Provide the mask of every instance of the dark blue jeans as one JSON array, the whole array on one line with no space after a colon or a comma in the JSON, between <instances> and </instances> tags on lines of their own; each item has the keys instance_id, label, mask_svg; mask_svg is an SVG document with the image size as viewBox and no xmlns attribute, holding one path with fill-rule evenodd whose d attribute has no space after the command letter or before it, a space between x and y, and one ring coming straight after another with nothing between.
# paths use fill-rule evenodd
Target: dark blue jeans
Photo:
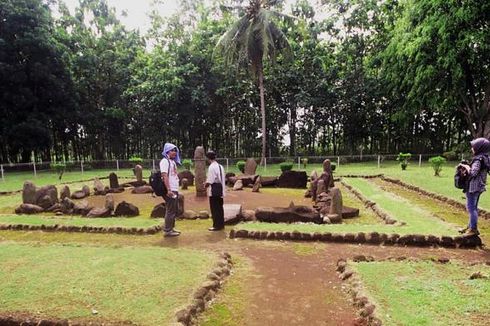
<instances>
[{"instance_id":1,"label":"dark blue jeans","mask_svg":"<svg viewBox=\"0 0 490 326\"><path fill-rule=\"evenodd\" d=\"M466 194L467 204L467 208L469 215L469 222L468 227L472 229L477 229L478 215L478 206L479 198L481 193L479 192L475 192L471 193L467 192Z\"/></svg>"}]
</instances>

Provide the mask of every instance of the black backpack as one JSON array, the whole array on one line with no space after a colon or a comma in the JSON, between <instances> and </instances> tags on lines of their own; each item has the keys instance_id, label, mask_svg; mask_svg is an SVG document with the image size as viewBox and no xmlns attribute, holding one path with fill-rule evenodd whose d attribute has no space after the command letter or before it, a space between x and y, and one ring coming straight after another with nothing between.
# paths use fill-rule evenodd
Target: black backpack
<instances>
[{"instance_id":1,"label":"black backpack","mask_svg":"<svg viewBox=\"0 0 490 326\"><path fill-rule=\"evenodd\" d=\"M457 167L456 168L456 172L454 176L454 184L456 188L464 190L468 188L470 179L469 175L467 173L466 169L460 166L459 166ZM483 159L484 158L480 158L481 169L485 169L490 175L490 170L487 168ZM463 161L460 163L464 164L468 165L468 161ZM473 160L469 165L471 166L475 160Z\"/></svg>"},{"instance_id":2,"label":"black backpack","mask_svg":"<svg viewBox=\"0 0 490 326\"><path fill-rule=\"evenodd\" d=\"M158 170L154 171L152 171L152 172L149 179L149 183L152 188L155 195L159 196L163 196L167 194L168 190L165 184L162 179L161 172ZM167 175L169 175L170 167L170 162L167 163L169 163L169 167L167 173Z\"/></svg>"}]
</instances>

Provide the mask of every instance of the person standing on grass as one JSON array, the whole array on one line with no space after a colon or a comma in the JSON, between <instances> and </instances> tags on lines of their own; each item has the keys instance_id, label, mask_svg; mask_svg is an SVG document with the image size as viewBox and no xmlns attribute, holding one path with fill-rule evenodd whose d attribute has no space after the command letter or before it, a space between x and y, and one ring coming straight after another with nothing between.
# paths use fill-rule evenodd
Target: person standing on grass
<instances>
[{"instance_id":1,"label":"person standing on grass","mask_svg":"<svg viewBox=\"0 0 490 326\"><path fill-rule=\"evenodd\" d=\"M467 203L467 210L469 214L469 222L467 227L459 231L466 236L476 236L480 234L477 227L478 217L478 204L480 196L486 189L487 174L490 167L490 159L488 154L490 151L490 141L485 138L478 138L471 141L471 149L473 154L473 158L470 165L464 164L459 165L464 167L469 178L468 185L463 191L466 195Z\"/></svg>"},{"instance_id":2,"label":"person standing on grass","mask_svg":"<svg viewBox=\"0 0 490 326\"><path fill-rule=\"evenodd\" d=\"M223 166L216 162L216 153L212 151L207 151L206 156L210 165L209 166L205 186L208 192L210 208L213 221L213 226L207 230L212 231L218 231L224 229L224 219L223 198L225 195L225 184L224 171Z\"/></svg>"},{"instance_id":3,"label":"person standing on grass","mask_svg":"<svg viewBox=\"0 0 490 326\"><path fill-rule=\"evenodd\" d=\"M181 165L178 147L170 143L165 143L162 154L163 158L160 162L160 170L162 178L168 192L163 196L162 196L166 204L166 210L164 226L164 237L172 237L180 235L180 232L174 229L175 225L175 221L178 209L178 200L179 180L177 170L177 164Z\"/></svg>"}]
</instances>

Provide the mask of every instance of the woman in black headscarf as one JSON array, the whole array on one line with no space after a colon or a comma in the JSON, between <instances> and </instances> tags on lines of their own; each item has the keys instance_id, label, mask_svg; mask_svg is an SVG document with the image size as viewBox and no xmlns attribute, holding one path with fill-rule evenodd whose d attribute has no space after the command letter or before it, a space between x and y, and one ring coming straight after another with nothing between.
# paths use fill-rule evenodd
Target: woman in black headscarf
<instances>
[{"instance_id":1,"label":"woman in black headscarf","mask_svg":"<svg viewBox=\"0 0 490 326\"><path fill-rule=\"evenodd\" d=\"M488 155L490 151L490 141L485 138L478 138L470 142L473 155L473 158L470 165L462 165L466 170L469 176L469 181L467 189L464 189L467 201L467 208L469 215L469 222L467 227L460 231L466 236L475 236L479 234L477 226L478 218L478 206L479 198L482 192L486 191L486 186L487 174L490 167L490 159Z\"/></svg>"}]
</instances>

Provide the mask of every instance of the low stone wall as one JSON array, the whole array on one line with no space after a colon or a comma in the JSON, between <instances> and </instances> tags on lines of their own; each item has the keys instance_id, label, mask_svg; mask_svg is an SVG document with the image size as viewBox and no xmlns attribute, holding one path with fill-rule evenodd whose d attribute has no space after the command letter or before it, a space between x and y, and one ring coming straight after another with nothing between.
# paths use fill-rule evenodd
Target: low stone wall
<instances>
[{"instance_id":1,"label":"low stone wall","mask_svg":"<svg viewBox=\"0 0 490 326\"><path fill-rule=\"evenodd\" d=\"M347 189L357 198L368 208L372 210L375 214L387 224L394 224L398 222L398 221L378 207L375 202L371 201L365 197L358 191L348 184L341 180L341 184ZM405 225L404 221L403 223L399 223L402 225Z\"/></svg>"},{"instance_id":2,"label":"low stone wall","mask_svg":"<svg viewBox=\"0 0 490 326\"><path fill-rule=\"evenodd\" d=\"M400 180L384 176L382 176L381 179L388 182L399 185L410 190L414 191L418 193L426 196L443 202L451 206L459 209L466 210L466 206L462 203L455 200L436 193L430 192L419 187L404 182ZM479 213L482 218L486 219L490 219L490 212L483 209L479 209Z\"/></svg>"},{"instance_id":3,"label":"low stone wall","mask_svg":"<svg viewBox=\"0 0 490 326\"><path fill-rule=\"evenodd\" d=\"M233 265L230 254L225 252L221 254L221 259L212 271L207 275L207 279L197 290L194 294L192 303L183 309L179 310L176 314L177 323L184 325L196 325L198 315L206 309L211 301L215 298L217 291L219 291L225 280L230 274Z\"/></svg>"},{"instance_id":4,"label":"low stone wall","mask_svg":"<svg viewBox=\"0 0 490 326\"><path fill-rule=\"evenodd\" d=\"M57 225L59 224L51 225L38 225L16 224L0 224L0 230L32 231L59 232L89 233L99 233L106 234L110 233L117 234L144 235L148 235L155 234L162 231L162 226L155 226L147 228L141 228L107 227L85 226Z\"/></svg>"},{"instance_id":5,"label":"low stone wall","mask_svg":"<svg viewBox=\"0 0 490 326\"><path fill-rule=\"evenodd\" d=\"M314 233L303 233L298 231L286 232L236 230L232 229L229 234L230 238L242 238L262 240L281 240L304 241L312 241L363 244L399 246L432 247L461 248L472 248L481 247L482 243L479 237L470 237L455 236L457 237L413 234L406 235L394 234L387 234L375 232L365 233L364 232L339 234L327 232L323 233L316 232Z\"/></svg>"}]
</instances>

